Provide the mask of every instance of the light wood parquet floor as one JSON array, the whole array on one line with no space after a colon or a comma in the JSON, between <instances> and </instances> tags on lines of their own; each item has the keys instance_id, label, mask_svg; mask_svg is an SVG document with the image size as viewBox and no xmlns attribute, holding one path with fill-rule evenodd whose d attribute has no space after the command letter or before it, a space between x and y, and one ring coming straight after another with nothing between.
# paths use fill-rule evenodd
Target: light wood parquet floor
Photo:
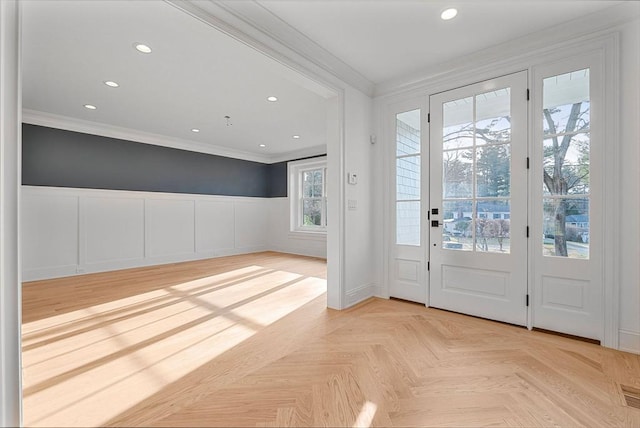
<instances>
[{"instance_id":1,"label":"light wood parquet floor","mask_svg":"<svg viewBox=\"0 0 640 428\"><path fill-rule=\"evenodd\" d=\"M626 406L619 385L640 388L640 357L591 344L395 300L371 299L343 312L326 309L326 266L322 260L270 252L28 283L23 286L23 346L25 426L533 426L592 427L615 426L640 427L640 410Z\"/></svg>"}]
</instances>

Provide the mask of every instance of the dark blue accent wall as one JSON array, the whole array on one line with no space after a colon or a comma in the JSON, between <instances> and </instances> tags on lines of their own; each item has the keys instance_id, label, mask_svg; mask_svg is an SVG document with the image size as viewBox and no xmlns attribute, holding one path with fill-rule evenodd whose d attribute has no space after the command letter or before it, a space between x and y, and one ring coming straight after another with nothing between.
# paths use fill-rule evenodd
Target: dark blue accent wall
<instances>
[{"instance_id":1,"label":"dark blue accent wall","mask_svg":"<svg viewBox=\"0 0 640 428\"><path fill-rule=\"evenodd\" d=\"M24 185L181 193L236 196L265 197L287 197L287 162L267 164L170 148L27 124L23 124L23 142L22 180Z\"/></svg>"}]
</instances>

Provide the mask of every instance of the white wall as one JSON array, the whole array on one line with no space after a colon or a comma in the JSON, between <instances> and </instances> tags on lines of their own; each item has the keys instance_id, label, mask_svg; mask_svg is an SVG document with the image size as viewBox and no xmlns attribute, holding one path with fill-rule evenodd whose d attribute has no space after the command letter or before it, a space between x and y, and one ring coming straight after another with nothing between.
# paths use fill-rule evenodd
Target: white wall
<instances>
[{"instance_id":1,"label":"white wall","mask_svg":"<svg viewBox=\"0 0 640 428\"><path fill-rule=\"evenodd\" d=\"M638 218L640 211L640 82L640 19L620 27L620 42L621 67L620 94L620 118L621 130L620 134L621 184L621 208L620 271L620 326L619 347L623 350L640 353L640 225Z\"/></svg>"},{"instance_id":2,"label":"white wall","mask_svg":"<svg viewBox=\"0 0 640 428\"><path fill-rule=\"evenodd\" d=\"M373 157L373 148L369 138L373 133L372 116L373 100L356 89L347 88L345 92L345 132L344 136L345 164L345 174L356 173L358 178L357 184L345 184L345 262L344 271L346 298L345 306L350 306L375 294L381 279L376 273L375 258L378 243L375 236L382 232L375 229L374 180L372 163Z\"/></svg>"},{"instance_id":3,"label":"white wall","mask_svg":"<svg viewBox=\"0 0 640 428\"><path fill-rule=\"evenodd\" d=\"M103 190L23 186L21 236L23 247L23 280L27 281L55 277L174 262L269 250L270 199Z\"/></svg>"}]
</instances>

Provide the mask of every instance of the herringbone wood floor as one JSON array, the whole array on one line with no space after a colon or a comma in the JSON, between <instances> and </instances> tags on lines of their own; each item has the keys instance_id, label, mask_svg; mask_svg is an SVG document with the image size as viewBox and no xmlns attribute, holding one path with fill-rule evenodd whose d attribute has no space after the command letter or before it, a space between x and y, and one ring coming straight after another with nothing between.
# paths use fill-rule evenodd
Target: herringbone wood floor
<instances>
[{"instance_id":1,"label":"herringbone wood floor","mask_svg":"<svg viewBox=\"0 0 640 428\"><path fill-rule=\"evenodd\" d=\"M343 312L325 309L325 264L322 260L272 253L262 253L24 284L23 354L25 390L25 422L27 426L365 426L640 426L640 410L625 407L619 384L640 388L640 356L606 349L596 345L393 300L372 299Z\"/></svg>"}]
</instances>

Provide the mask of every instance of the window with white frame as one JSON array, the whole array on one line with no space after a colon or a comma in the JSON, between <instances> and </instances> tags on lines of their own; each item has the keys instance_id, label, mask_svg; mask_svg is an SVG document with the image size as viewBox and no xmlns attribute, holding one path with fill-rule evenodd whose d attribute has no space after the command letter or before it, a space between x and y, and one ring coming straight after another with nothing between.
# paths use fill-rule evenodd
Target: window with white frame
<instances>
[{"instance_id":1,"label":"window with white frame","mask_svg":"<svg viewBox=\"0 0 640 428\"><path fill-rule=\"evenodd\" d=\"M326 166L326 157L321 157L290 162L288 163L289 193L291 208L291 231L325 233L327 224Z\"/></svg>"}]
</instances>

